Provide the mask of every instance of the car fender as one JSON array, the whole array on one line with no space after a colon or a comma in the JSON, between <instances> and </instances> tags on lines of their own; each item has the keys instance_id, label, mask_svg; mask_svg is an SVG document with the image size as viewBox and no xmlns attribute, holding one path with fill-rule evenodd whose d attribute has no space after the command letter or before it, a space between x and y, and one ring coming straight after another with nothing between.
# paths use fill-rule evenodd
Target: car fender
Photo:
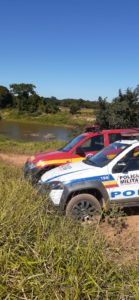
<instances>
[{"instance_id":1,"label":"car fender","mask_svg":"<svg viewBox=\"0 0 139 300\"><path fill-rule=\"evenodd\" d=\"M71 199L73 194L81 193L85 192L86 193L94 194L90 191L96 190L102 195L101 202L102 202L102 206L106 211L109 210L110 206L110 201L108 193L106 189L103 184L99 181L98 180L96 181L91 180L91 181L80 182L75 184L64 184L64 190L61 198L60 205L60 210L64 211L67 204L70 200Z\"/></svg>"}]
</instances>

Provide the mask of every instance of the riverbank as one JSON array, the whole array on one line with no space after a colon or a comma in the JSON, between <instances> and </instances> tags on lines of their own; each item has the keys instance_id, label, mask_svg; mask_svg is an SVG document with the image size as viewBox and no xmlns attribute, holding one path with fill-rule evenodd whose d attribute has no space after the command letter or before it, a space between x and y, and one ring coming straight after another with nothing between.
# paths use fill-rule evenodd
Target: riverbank
<instances>
[{"instance_id":1,"label":"riverbank","mask_svg":"<svg viewBox=\"0 0 139 300\"><path fill-rule=\"evenodd\" d=\"M69 113L69 110L65 109L63 109L59 112L55 114L47 114L41 113L43 114L36 113L32 114L26 113L20 113L15 109L4 109L6 110L1 110L0 114L2 118L2 119L16 121L24 122L37 123L42 123L47 125L58 126L62 125L64 127L73 128L77 126L86 126L89 124L94 122L95 118L95 111L94 113L92 109L81 109L81 112L77 114L73 115Z\"/></svg>"},{"instance_id":2,"label":"riverbank","mask_svg":"<svg viewBox=\"0 0 139 300\"><path fill-rule=\"evenodd\" d=\"M29 142L17 141L2 137L0 137L0 152L6 154L7 152L10 156L10 153L17 154L21 154L32 155L38 152L50 151L58 149L64 146L65 142L61 141L54 141L36 142Z\"/></svg>"}]
</instances>

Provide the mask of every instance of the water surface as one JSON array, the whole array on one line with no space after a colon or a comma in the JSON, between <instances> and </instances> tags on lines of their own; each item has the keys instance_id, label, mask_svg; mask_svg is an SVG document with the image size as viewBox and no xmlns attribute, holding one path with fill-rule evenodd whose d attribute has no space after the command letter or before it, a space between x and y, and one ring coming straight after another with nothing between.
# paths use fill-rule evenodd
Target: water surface
<instances>
[{"instance_id":1,"label":"water surface","mask_svg":"<svg viewBox=\"0 0 139 300\"><path fill-rule=\"evenodd\" d=\"M63 126L49 126L45 124L44 124L24 123L16 121L12 121L0 120L0 135L2 135L8 138L15 139L15 140L32 141L43 141L53 139L58 140L62 140L67 141L69 138L69 134L70 136L71 129L62 127Z\"/></svg>"}]
</instances>

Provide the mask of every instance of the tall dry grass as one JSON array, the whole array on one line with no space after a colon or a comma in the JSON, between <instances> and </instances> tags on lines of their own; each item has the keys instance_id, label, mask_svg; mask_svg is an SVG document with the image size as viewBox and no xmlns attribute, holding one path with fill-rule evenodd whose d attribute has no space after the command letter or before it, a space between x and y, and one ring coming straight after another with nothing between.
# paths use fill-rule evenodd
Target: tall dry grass
<instances>
[{"instance_id":1,"label":"tall dry grass","mask_svg":"<svg viewBox=\"0 0 139 300\"><path fill-rule=\"evenodd\" d=\"M0 166L0 299L11 300L19 299L30 300L44 300L49 299L64 300L119 299L123 300L132 299L139 299L139 271L137 262L133 262L129 266L113 260L115 250L108 243L104 237L99 232L99 228L95 228L90 225L84 226L60 215L50 206L47 197L41 197L37 195L37 191L30 186L22 177L20 170L2 163Z\"/></svg>"}]
</instances>

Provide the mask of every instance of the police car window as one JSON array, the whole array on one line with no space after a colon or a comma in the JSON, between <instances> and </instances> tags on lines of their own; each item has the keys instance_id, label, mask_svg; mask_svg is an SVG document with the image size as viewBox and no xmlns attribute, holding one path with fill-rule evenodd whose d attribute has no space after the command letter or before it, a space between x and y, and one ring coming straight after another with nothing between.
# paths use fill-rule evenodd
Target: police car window
<instances>
[{"instance_id":1,"label":"police car window","mask_svg":"<svg viewBox=\"0 0 139 300\"><path fill-rule=\"evenodd\" d=\"M137 147L133 149L124 156L113 168L112 173L121 173L125 171L128 172L128 171L132 171L139 170L139 147Z\"/></svg>"},{"instance_id":2,"label":"police car window","mask_svg":"<svg viewBox=\"0 0 139 300\"><path fill-rule=\"evenodd\" d=\"M84 150L84 152L94 151L98 151L102 149L103 147L104 149L104 136L102 135L98 135L96 136L95 136L86 140L80 147Z\"/></svg>"},{"instance_id":3,"label":"police car window","mask_svg":"<svg viewBox=\"0 0 139 300\"><path fill-rule=\"evenodd\" d=\"M137 147L133 149L131 153L132 153L132 154L127 163L127 171L132 171L139 170L139 147Z\"/></svg>"},{"instance_id":4,"label":"police car window","mask_svg":"<svg viewBox=\"0 0 139 300\"><path fill-rule=\"evenodd\" d=\"M111 144L107 147L106 147L99 152L93 156L86 157L88 158L82 162L92 165L99 167L104 167L106 165L113 159L117 156L128 147L129 147L129 145L125 143L116 142L112 144Z\"/></svg>"},{"instance_id":5,"label":"police car window","mask_svg":"<svg viewBox=\"0 0 139 300\"><path fill-rule=\"evenodd\" d=\"M109 142L110 144L116 141L121 139L121 134L119 133L113 133L109 134Z\"/></svg>"}]
</instances>

